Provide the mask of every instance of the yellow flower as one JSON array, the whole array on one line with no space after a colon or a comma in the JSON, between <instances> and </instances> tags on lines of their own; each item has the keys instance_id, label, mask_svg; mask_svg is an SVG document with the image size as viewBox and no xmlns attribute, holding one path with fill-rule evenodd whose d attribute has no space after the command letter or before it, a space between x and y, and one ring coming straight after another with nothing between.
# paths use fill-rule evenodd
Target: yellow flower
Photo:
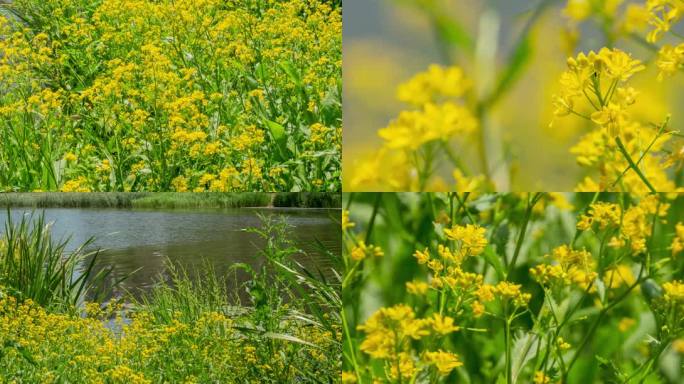
<instances>
[{"instance_id":1,"label":"yellow flower","mask_svg":"<svg viewBox=\"0 0 684 384\"><path fill-rule=\"evenodd\" d=\"M407 282L406 284L407 292L411 294L420 295L425 294L429 288L428 284L424 282L418 281L413 281L411 282Z\"/></svg>"},{"instance_id":2,"label":"yellow flower","mask_svg":"<svg viewBox=\"0 0 684 384\"><path fill-rule=\"evenodd\" d=\"M355 227L355 223L350 221L349 217L350 213L350 212L346 209L342 211L342 229L344 230Z\"/></svg>"},{"instance_id":3,"label":"yellow flower","mask_svg":"<svg viewBox=\"0 0 684 384\"><path fill-rule=\"evenodd\" d=\"M388 126L378 131L378 135L385 140L385 144L388 148L416 150L424 144L437 140L446 141L456 136L462 137L475 131L478 123L469 110L464 107L448 102L441 104L425 104L422 110L401 112L396 120L392 121Z\"/></svg>"},{"instance_id":4,"label":"yellow flower","mask_svg":"<svg viewBox=\"0 0 684 384\"><path fill-rule=\"evenodd\" d=\"M563 11L564 14L573 20L579 22L584 20L590 16L592 11L592 5L590 0L568 0L567 4Z\"/></svg>"},{"instance_id":5,"label":"yellow flower","mask_svg":"<svg viewBox=\"0 0 684 384\"><path fill-rule=\"evenodd\" d=\"M512 300L515 305L521 307L526 306L531 298L531 294L527 293L523 293L521 290L521 285L512 283L505 281L500 281L494 288L494 292L497 293L502 300Z\"/></svg>"},{"instance_id":6,"label":"yellow flower","mask_svg":"<svg viewBox=\"0 0 684 384\"><path fill-rule=\"evenodd\" d=\"M64 160L68 162L73 162L77 160L78 158L75 154L71 152L67 152L64 156Z\"/></svg>"},{"instance_id":7,"label":"yellow flower","mask_svg":"<svg viewBox=\"0 0 684 384\"><path fill-rule=\"evenodd\" d=\"M439 97L461 97L470 86L470 82L465 77L460 67L451 67L445 68L435 64L429 66L427 71L416 74L412 79L405 83L400 85L397 90L397 98L401 101L415 105L420 106L433 102Z\"/></svg>"},{"instance_id":8,"label":"yellow flower","mask_svg":"<svg viewBox=\"0 0 684 384\"><path fill-rule=\"evenodd\" d=\"M661 37L663 33L669 31L672 24L679 20L684 10L684 4L676 0L648 0L646 3L646 7L649 13L650 13L649 24L654 27L648 35L647 37L647 41L652 43L656 41Z\"/></svg>"},{"instance_id":9,"label":"yellow flower","mask_svg":"<svg viewBox=\"0 0 684 384\"><path fill-rule=\"evenodd\" d=\"M571 345L565 341L562 337L558 337L557 342L558 348L562 350L566 350L571 348Z\"/></svg>"},{"instance_id":10,"label":"yellow flower","mask_svg":"<svg viewBox=\"0 0 684 384\"><path fill-rule=\"evenodd\" d=\"M672 342L672 349L678 353L680 354L684 354L684 339L683 339L679 338L681 339L676 339L676 340Z\"/></svg>"},{"instance_id":11,"label":"yellow flower","mask_svg":"<svg viewBox=\"0 0 684 384\"><path fill-rule=\"evenodd\" d=\"M684 303L684 285L681 281L675 280L676 281L668 282L664 283L662 286L665 292L665 299L673 302Z\"/></svg>"},{"instance_id":12,"label":"yellow flower","mask_svg":"<svg viewBox=\"0 0 684 384\"><path fill-rule=\"evenodd\" d=\"M460 327L454 325L454 319L448 316L443 316L439 314L435 313L431 319L432 323L432 327L434 331L442 335L444 335L460 330Z\"/></svg>"},{"instance_id":13,"label":"yellow flower","mask_svg":"<svg viewBox=\"0 0 684 384\"><path fill-rule=\"evenodd\" d=\"M622 106L614 103L610 103L606 106L605 106L599 111L592 113L591 117L592 121L604 128L610 137L615 137L619 135L622 128L627 124L628 116Z\"/></svg>"},{"instance_id":14,"label":"yellow flower","mask_svg":"<svg viewBox=\"0 0 684 384\"><path fill-rule=\"evenodd\" d=\"M550 378L547 376L541 371L536 371L534 375L533 382L535 384L550 384Z\"/></svg>"},{"instance_id":15,"label":"yellow flower","mask_svg":"<svg viewBox=\"0 0 684 384\"><path fill-rule=\"evenodd\" d=\"M660 82L665 78L673 75L683 67L684 63L684 43L676 46L664 45L659 51L657 61L656 63L659 70L658 79Z\"/></svg>"},{"instance_id":16,"label":"yellow flower","mask_svg":"<svg viewBox=\"0 0 684 384\"><path fill-rule=\"evenodd\" d=\"M342 379L341 379L343 384L353 384L357 382L357 380L356 375L350 372L344 371L342 371Z\"/></svg>"},{"instance_id":17,"label":"yellow flower","mask_svg":"<svg viewBox=\"0 0 684 384\"><path fill-rule=\"evenodd\" d=\"M439 350L434 352L428 352L430 351L424 353L424 359L427 363L435 366L441 375L447 375L454 369L463 365L463 364L459 359L457 355L449 352Z\"/></svg>"},{"instance_id":18,"label":"yellow flower","mask_svg":"<svg viewBox=\"0 0 684 384\"><path fill-rule=\"evenodd\" d=\"M634 319L626 317L625 317L620 320L618 324L618 328L621 332L625 332L631 328L636 322Z\"/></svg>"},{"instance_id":19,"label":"yellow flower","mask_svg":"<svg viewBox=\"0 0 684 384\"><path fill-rule=\"evenodd\" d=\"M477 225L468 224L464 226L455 226L449 229L445 227L444 232L448 239L459 242L460 246L461 259L470 256L476 256L481 254L484 250L488 243L485 235L486 229Z\"/></svg>"},{"instance_id":20,"label":"yellow flower","mask_svg":"<svg viewBox=\"0 0 684 384\"><path fill-rule=\"evenodd\" d=\"M419 264L426 264L430 259L429 252L427 248L426 248L422 251L416 250L413 255L417 260Z\"/></svg>"},{"instance_id":21,"label":"yellow flower","mask_svg":"<svg viewBox=\"0 0 684 384\"><path fill-rule=\"evenodd\" d=\"M473 314L476 318L481 316L485 312L485 308L483 304L478 301L474 301L471 305L471 307Z\"/></svg>"}]
</instances>

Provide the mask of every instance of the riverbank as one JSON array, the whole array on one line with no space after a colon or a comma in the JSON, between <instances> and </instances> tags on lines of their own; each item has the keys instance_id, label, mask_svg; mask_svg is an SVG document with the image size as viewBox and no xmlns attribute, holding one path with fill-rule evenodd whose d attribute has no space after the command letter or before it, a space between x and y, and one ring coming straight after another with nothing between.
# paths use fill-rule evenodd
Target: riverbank
<instances>
[{"instance_id":1,"label":"riverbank","mask_svg":"<svg viewBox=\"0 0 684 384\"><path fill-rule=\"evenodd\" d=\"M207 264L188 270L168 260L166 270L142 296L127 294L107 300L108 292L123 281L136 278L134 273L119 277L114 266L103 271L93 267L101 253L84 251L85 245L67 252L66 240L58 240L43 216L34 219L24 216L0 236L0 354L0 382L25 382L38 383L75 382L125 384L180 383L257 383L339 383L342 348L340 280L326 280L296 261L291 228L283 219L262 217L260 226L243 228L262 238L263 246L253 253L262 260L259 267L236 262L232 268L248 274L250 280L239 284L231 273L220 273ZM325 250L321 252L329 257L335 277L341 272L340 258Z\"/></svg>"},{"instance_id":2,"label":"riverbank","mask_svg":"<svg viewBox=\"0 0 684 384\"><path fill-rule=\"evenodd\" d=\"M145 192L123 193L116 192L106 193L8 193L0 194L0 207L67 208L213 208L268 207L327 208L341 208L341 194L337 193L246 193L178 193L172 192L150 193Z\"/></svg>"}]
</instances>

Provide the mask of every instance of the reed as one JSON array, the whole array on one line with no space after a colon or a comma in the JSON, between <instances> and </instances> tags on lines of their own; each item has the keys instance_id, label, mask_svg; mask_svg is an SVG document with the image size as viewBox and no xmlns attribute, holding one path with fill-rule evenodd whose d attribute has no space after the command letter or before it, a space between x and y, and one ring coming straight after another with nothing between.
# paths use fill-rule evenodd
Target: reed
<instances>
[{"instance_id":1,"label":"reed","mask_svg":"<svg viewBox=\"0 0 684 384\"><path fill-rule=\"evenodd\" d=\"M69 239L54 242L51 232L51 223L47 223L43 214L22 216L20 221L15 223L8 211L8 218L4 232L0 238L0 284L14 296L21 300L30 299L44 307L57 310L65 310L77 307L87 295L98 299L107 295L105 281L112 270L105 268L96 272L93 268L98 258L98 251L91 252L85 251L92 242L89 240L72 250L68 248Z\"/></svg>"}]
</instances>

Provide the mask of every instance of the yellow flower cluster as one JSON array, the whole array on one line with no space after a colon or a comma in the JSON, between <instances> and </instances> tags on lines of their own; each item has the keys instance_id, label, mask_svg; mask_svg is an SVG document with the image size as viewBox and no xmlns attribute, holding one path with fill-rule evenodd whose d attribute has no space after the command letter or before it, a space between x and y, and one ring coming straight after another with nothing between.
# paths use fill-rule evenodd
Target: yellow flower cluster
<instances>
[{"instance_id":1,"label":"yellow flower cluster","mask_svg":"<svg viewBox=\"0 0 684 384\"><path fill-rule=\"evenodd\" d=\"M662 81L665 77L669 77L673 75L684 67L684 43L676 46L665 45L660 49L656 63L659 70L658 79Z\"/></svg>"},{"instance_id":2,"label":"yellow flower cluster","mask_svg":"<svg viewBox=\"0 0 684 384\"><path fill-rule=\"evenodd\" d=\"M341 114L340 98L341 58L341 8L321 0L254 1L192 0L113 0L86 6L79 0L47 0L37 5L33 1L19 0L13 3L17 13L35 21L30 28L0 19L0 84L14 84L0 95L0 190L127 191L141 190L220 191L340 190Z\"/></svg>"},{"instance_id":3,"label":"yellow flower cluster","mask_svg":"<svg viewBox=\"0 0 684 384\"><path fill-rule=\"evenodd\" d=\"M646 7L649 13L649 18L648 23L652 26L652 30L648 33L647 40L650 42L655 42L661 38L664 33L669 31L673 23L675 23L680 20L684 11L684 4L677 0L646 0Z\"/></svg>"},{"instance_id":4,"label":"yellow flower cluster","mask_svg":"<svg viewBox=\"0 0 684 384\"><path fill-rule=\"evenodd\" d=\"M442 351L431 352L427 351L422 354L422 360L414 357L418 355L412 350L411 341L421 339L433 335L442 336L458 331L459 327L454 325L454 319L450 317L436 314L428 318L418 319L411 308L403 303L392 307L382 308L372 314L364 324L357 328L367 334L360 347L361 351L376 359L384 360L391 372L391 376L410 379L419 373L421 365L435 366L441 375L447 375L455 368L461 365L457 355Z\"/></svg>"},{"instance_id":5,"label":"yellow flower cluster","mask_svg":"<svg viewBox=\"0 0 684 384\"><path fill-rule=\"evenodd\" d=\"M296 380L297 372L287 370L293 361L285 363L279 354L264 353L243 342L250 335L240 334L234 327L235 323L247 320L239 317L230 317L222 313L208 311L198 314L197 320L186 322L175 317L168 323L160 323L143 307L123 315L120 306L89 303L85 305L85 316L49 312L29 300L20 301L0 290L0 343L3 347L0 369L3 379L20 377L23 381L35 383L80 382L86 383L145 384L156 382L257 382L270 377L278 381ZM323 348L303 348L296 351L287 343L278 347L282 354L303 355L307 362L299 368L312 369L320 368L320 361L309 360L339 342L340 334L334 337L310 326L293 325L292 329L295 336ZM245 365L252 358L255 364ZM281 370L277 376L272 369Z\"/></svg>"},{"instance_id":6,"label":"yellow flower cluster","mask_svg":"<svg viewBox=\"0 0 684 384\"><path fill-rule=\"evenodd\" d=\"M455 226L449 229L443 229L447 239L455 241L460 245L457 256L459 260L463 260L465 257L472 256L478 256L483 252L488 243L485 234L485 228L476 225L468 224L464 226Z\"/></svg>"},{"instance_id":7,"label":"yellow flower cluster","mask_svg":"<svg viewBox=\"0 0 684 384\"><path fill-rule=\"evenodd\" d=\"M472 86L460 67L443 67L432 64L427 71L416 74L413 78L398 87L397 92L398 99L411 105L414 109L403 111L386 127L379 130L378 134L384 145L371 156L355 165L350 179L350 186L353 190L378 188L396 190L409 190L444 189L440 181L430 178L436 158L444 145L450 145L453 140L465 138L477 131L479 123L469 108L465 106L461 98ZM459 169L454 178L459 184L469 185L472 179L463 175Z\"/></svg>"},{"instance_id":8,"label":"yellow flower cluster","mask_svg":"<svg viewBox=\"0 0 684 384\"><path fill-rule=\"evenodd\" d=\"M530 275L544 286L560 286L572 284L576 284L585 289L589 284L593 282L597 275L594 271L595 263L590 253L584 249L580 250L571 249L568 245L562 245L552 250L551 255L546 256L554 261L556 264L540 264L530 269Z\"/></svg>"},{"instance_id":9,"label":"yellow flower cluster","mask_svg":"<svg viewBox=\"0 0 684 384\"><path fill-rule=\"evenodd\" d=\"M584 231L597 227L598 230L602 231L608 228L619 228L619 234L610 238L609 245L615 248L620 248L628 244L633 254L646 251L646 239L652 235L653 228L653 217L660 218L665 216L669 208L669 204L661 201L657 195L650 195L641 199L638 204L632 205L625 210L615 203L598 202L591 205L587 213L580 215L577 224L577 229Z\"/></svg>"},{"instance_id":10,"label":"yellow flower cluster","mask_svg":"<svg viewBox=\"0 0 684 384\"><path fill-rule=\"evenodd\" d=\"M629 111L631 105L635 103L638 92L626 83L636 73L643 70L645 66L639 61L619 49L602 48L599 52L580 53L577 57L568 59L568 70L561 75L560 82L562 89L560 95L554 96L555 116L565 116L571 114L586 119L601 128L583 135L577 144L569 150L575 155L579 165L598 170L598 181L592 176L588 176L576 187L577 191L627 190L636 193L643 193L655 190L660 191L675 191L675 183L669 179L666 171L670 165L658 153L672 137L664 130L665 125L658 127L642 124L633 119Z\"/></svg>"},{"instance_id":11,"label":"yellow flower cluster","mask_svg":"<svg viewBox=\"0 0 684 384\"><path fill-rule=\"evenodd\" d=\"M674 303L684 304L684 283L680 281L674 281L670 282L663 283L663 288L665 292L665 299Z\"/></svg>"},{"instance_id":12,"label":"yellow flower cluster","mask_svg":"<svg viewBox=\"0 0 684 384\"><path fill-rule=\"evenodd\" d=\"M384 252L380 247L372 245L366 245L364 241L360 240L357 245L353 247L351 253L350 253L352 260L357 261L361 261L370 256L375 257L380 257L384 256Z\"/></svg>"}]
</instances>

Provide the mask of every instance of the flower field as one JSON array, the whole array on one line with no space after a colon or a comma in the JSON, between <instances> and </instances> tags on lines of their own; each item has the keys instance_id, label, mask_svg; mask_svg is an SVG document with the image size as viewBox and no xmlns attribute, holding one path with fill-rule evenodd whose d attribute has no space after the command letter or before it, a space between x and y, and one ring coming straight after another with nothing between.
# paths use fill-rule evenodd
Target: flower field
<instances>
[{"instance_id":1,"label":"flower field","mask_svg":"<svg viewBox=\"0 0 684 384\"><path fill-rule=\"evenodd\" d=\"M345 194L348 210L343 213L345 275L343 281L344 361L342 379L344 383L680 383L684 378L684 243L684 199L679 195L648 195L584 193L485 194L427 193Z\"/></svg>"},{"instance_id":2,"label":"flower field","mask_svg":"<svg viewBox=\"0 0 684 384\"><path fill-rule=\"evenodd\" d=\"M275 216L262 216L262 227L246 229L263 238L266 245L255 252L265 261L260 269L237 264L232 268L245 273L251 278L238 286L230 280L234 274L219 275L208 265L196 271L188 271L172 265L168 265L168 277L161 276L152 289L144 294L118 296L110 300L112 282L120 281L107 268L96 272L92 267L99 254L84 252L88 243L69 252L66 243L52 237L50 226L40 216L8 224L0 238L0 383L301 383L340 382L342 328L339 315L339 282L327 281L319 271L309 271L292 259L300 251L287 235L290 229L283 219ZM329 258L331 268L335 269L340 257L321 247L320 252Z\"/></svg>"},{"instance_id":3,"label":"flower field","mask_svg":"<svg viewBox=\"0 0 684 384\"><path fill-rule=\"evenodd\" d=\"M336 1L214 0L155 1L145 0L14 0L0 8L0 191L301 191L340 191L341 151L341 3Z\"/></svg>"}]
</instances>

